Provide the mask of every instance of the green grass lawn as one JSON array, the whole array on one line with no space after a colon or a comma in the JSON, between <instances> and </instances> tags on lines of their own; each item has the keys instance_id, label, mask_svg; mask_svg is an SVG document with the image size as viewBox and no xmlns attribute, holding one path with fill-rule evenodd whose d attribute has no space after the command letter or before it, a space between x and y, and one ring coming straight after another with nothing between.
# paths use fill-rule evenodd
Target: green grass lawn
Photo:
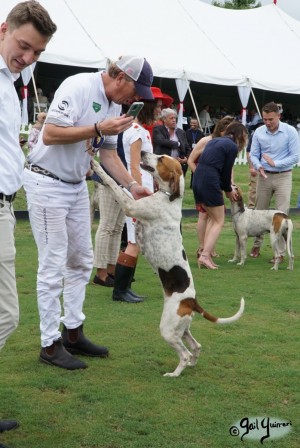
<instances>
[{"instance_id":1,"label":"green grass lawn","mask_svg":"<svg viewBox=\"0 0 300 448\"><path fill-rule=\"evenodd\" d=\"M87 359L89 368L83 371L66 371L40 363L38 357L40 346L39 322L36 304L36 285L37 255L28 221L19 221L16 230L17 259L16 270L21 312L20 325L9 339L0 356L0 418L17 418L21 424L20 429L0 435L0 442L16 448L251 448L261 443L230 436L229 429L234 423L246 417L259 416L272 417L292 421L292 431L287 437L268 442L273 448L299 448L299 290L300 216L293 217L295 229L294 237L295 268L293 272L286 271L286 263L280 267L278 272L271 271L268 262L272 255L267 237L260 257L254 260L249 257L243 268L227 263L234 250L234 237L229 217L226 222L217 246L221 268L216 271L198 270L195 254L197 248L196 217L183 219L183 238L194 277L199 303L212 314L225 317L236 313L242 295L246 303L245 314L237 323L225 326L217 326L196 315L192 325L192 333L202 345L202 353L196 368L187 368L179 378L164 378L163 374L174 369L178 362L175 352L164 342L159 333L159 324L162 307L162 294L158 279L143 257L139 259L134 290L148 296L144 303L134 305L111 301L111 289L88 285L84 311L86 315L85 332L93 340L110 347L110 357L106 359ZM93 234L98 226L96 221L93 225Z\"/></svg>"}]
</instances>

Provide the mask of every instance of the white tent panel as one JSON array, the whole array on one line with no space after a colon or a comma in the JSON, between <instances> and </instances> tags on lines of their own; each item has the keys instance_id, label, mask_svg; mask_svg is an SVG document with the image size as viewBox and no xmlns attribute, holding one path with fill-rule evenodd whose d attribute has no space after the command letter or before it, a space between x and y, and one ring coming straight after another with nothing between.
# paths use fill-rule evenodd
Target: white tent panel
<instances>
[{"instance_id":1,"label":"white tent panel","mask_svg":"<svg viewBox=\"0 0 300 448\"><path fill-rule=\"evenodd\" d=\"M297 58L300 48L300 22L287 15L274 4L249 10L231 10L220 8L215 8L207 4L207 16L215 16L221 26L213 26L210 20L201 20L202 12L196 2L191 2L191 13L203 31L211 36L212 41L219 47L227 58L231 60L236 69L248 78L252 87L276 91L283 91L289 93L300 93L300 85L299 81L300 67ZM217 11L217 15L213 12Z\"/></svg>"},{"instance_id":2,"label":"white tent panel","mask_svg":"<svg viewBox=\"0 0 300 448\"><path fill-rule=\"evenodd\" d=\"M202 7L203 4L196 0L152 0L150 6L144 0L131 0L127 1L117 0L106 2L104 8L99 7L99 0L89 0L89 5L94 12L99 8L100 16L94 15L94 21L85 14L86 7L85 2L78 0L66 0L76 16L95 41L101 42L105 55L115 60L122 54L140 54L145 56L151 64L156 76L171 78L182 78L186 75L189 80L228 85L241 85L245 83L245 79L211 42L207 36L203 34L182 5L196 3Z\"/></svg>"},{"instance_id":3,"label":"white tent panel","mask_svg":"<svg viewBox=\"0 0 300 448\"><path fill-rule=\"evenodd\" d=\"M223 85L243 86L248 85L260 89L300 94L300 65L297 58L300 53L300 22L290 17L273 4L256 9L236 11L217 8L197 0L151 0L150 4L145 0L40 0L58 26L58 30L39 61L75 66L100 68L105 66L107 58L114 60L123 54L137 54L145 56L153 67L155 76L170 78L186 78L191 81ZM19 0L1 0L1 21L5 20L6 14Z\"/></svg>"}]
</instances>

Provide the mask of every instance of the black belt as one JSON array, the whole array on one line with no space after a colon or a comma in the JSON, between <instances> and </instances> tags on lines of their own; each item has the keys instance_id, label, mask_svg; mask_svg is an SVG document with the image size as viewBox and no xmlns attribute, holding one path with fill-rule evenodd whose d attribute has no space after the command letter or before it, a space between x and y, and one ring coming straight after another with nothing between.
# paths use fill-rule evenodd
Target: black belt
<instances>
[{"instance_id":1,"label":"black belt","mask_svg":"<svg viewBox=\"0 0 300 448\"><path fill-rule=\"evenodd\" d=\"M279 174L291 172L293 170L289 169L291 170L281 171L272 171L264 170L265 173L272 174Z\"/></svg>"},{"instance_id":2,"label":"black belt","mask_svg":"<svg viewBox=\"0 0 300 448\"><path fill-rule=\"evenodd\" d=\"M39 166L31 164L27 162L25 164L25 168L26 168L31 171L60 181L64 183L71 184L78 184L82 182L83 181L75 182L65 181L54 174L43 168Z\"/></svg>"},{"instance_id":3,"label":"black belt","mask_svg":"<svg viewBox=\"0 0 300 448\"><path fill-rule=\"evenodd\" d=\"M10 203L12 203L14 200L16 196L16 193L15 193L11 195L6 195L2 193L0 193L0 200L6 201Z\"/></svg>"}]
</instances>

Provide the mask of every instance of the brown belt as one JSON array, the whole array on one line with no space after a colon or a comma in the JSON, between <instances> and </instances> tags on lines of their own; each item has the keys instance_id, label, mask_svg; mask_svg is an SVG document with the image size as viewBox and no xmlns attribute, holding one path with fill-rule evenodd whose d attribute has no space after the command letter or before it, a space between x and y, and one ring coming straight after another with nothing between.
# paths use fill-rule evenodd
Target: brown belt
<instances>
[{"instance_id":1,"label":"brown belt","mask_svg":"<svg viewBox=\"0 0 300 448\"><path fill-rule=\"evenodd\" d=\"M264 170L265 173L272 174L279 174L291 172L293 170L289 169L291 170L281 171L272 171Z\"/></svg>"}]
</instances>

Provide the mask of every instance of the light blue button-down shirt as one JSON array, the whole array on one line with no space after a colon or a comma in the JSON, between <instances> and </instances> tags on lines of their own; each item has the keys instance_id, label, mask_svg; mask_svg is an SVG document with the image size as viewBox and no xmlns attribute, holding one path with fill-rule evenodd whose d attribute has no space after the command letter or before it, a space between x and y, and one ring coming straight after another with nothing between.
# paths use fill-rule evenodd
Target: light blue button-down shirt
<instances>
[{"instance_id":1,"label":"light blue button-down shirt","mask_svg":"<svg viewBox=\"0 0 300 448\"><path fill-rule=\"evenodd\" d=\"M255 169L257 170L261 167L268 171L286 171L292 169L295 164L299 161L300 149L300 140L297 132L295 128L283 122L279 122L279 126L276 132L272 133L269 131L265 125L258 128L253 135L250 153L250 159ZM262 156L262 154L266 154L271 157L275 164L275 167L269 165Z\"/></svg>"}]
</instances>

